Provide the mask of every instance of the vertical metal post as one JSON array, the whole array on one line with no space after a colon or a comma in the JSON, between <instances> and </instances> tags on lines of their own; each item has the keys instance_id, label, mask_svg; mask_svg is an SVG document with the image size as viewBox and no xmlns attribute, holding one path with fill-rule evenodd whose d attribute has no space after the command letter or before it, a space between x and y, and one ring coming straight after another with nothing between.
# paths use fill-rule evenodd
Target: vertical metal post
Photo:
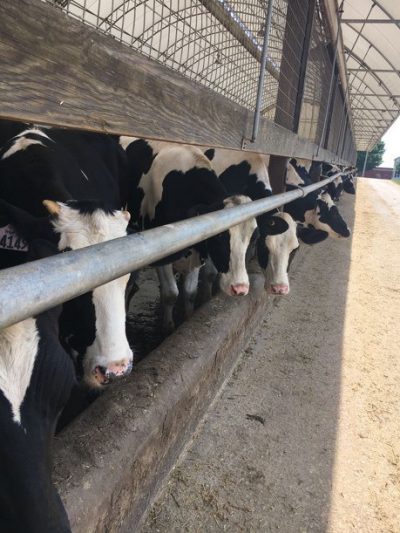
<instances>
[{"instance_id":1,"label":"vertical metal post","mask_svg":"<svg viewBox=\"0 0 400 533\"><path fill-rule=\"evenodd\" d=\"M362 175L363 177L365 174L366 168L369 152L367 149L365 156L363 168Z\"/></svg>"},{"instance_id":2,"label":"vertical metal post","mask_svg":"<svg viewBox=\"0 0 400 533\"><path fill-rule=\"evenodd\" d=\"M264 85L266 66L268 46L271 23L272 15L272 11L274 0L269 0L268 5L266 16L265 29L264 39L262 53L259 76L256 105L255 110L251 142L255 142L258 134L260 119L261 108L264 89Z\"/></svg>"},{"instance_id":3,"label":"vertical metal post","mask_svg":"<svg viewBox=\"0 0 400 533\"><path fill-rule=\"evenodd\" d=\"M322 132L319 144L318 143L317 155L318 155L321 145L325 140L329 110L331 108L331 104L334 82L336 66L336 61L338 49L338 45L340 32L340 23L341 17L343 10L343 6L344 0L342 2L338 10L337 15L337 25L338 25L336 38L335 41L331 75L327 103Z\"/></svg>"},{"instance_id":4,"label":"vertical metal post","mask_svg":"<svg viewBox=\"0 0 400 533\"><path fill-rule=\"evenodd\" d=\"M340 127L338 139L336 147L336 153L339 153L339 148L342 142L342 136L344 125L347 121L347 108L346 103L344 97L343 104L343 109L341 119L341 125Z\"/></svg>"}]
</instances>

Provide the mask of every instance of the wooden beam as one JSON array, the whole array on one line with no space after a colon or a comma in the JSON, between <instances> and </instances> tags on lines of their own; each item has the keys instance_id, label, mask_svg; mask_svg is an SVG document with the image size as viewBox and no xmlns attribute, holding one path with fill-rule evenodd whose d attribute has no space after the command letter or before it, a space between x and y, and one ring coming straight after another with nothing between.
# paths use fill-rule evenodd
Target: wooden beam
<instances>
[{"instance_id":1,"label":"wooden beam","mask_svg":"<svg viewBox=\"0 0 400 533\"><path fill-rule=\"evenodd\" d=\"M253 120L253 113L222 96L143 56L115 40L68 16L55 7L38 0L1 0L0 5L1 30L0 35L0 117L42 124L189 143L236 149L241 149L243 138L249 138ZM258 152L312 159L317 149L316 145L262 118L259 136L256 143L247 145L247 149ZM324 159L328 161L338 160L334 154L325 151Z\"/></svg>"}]
</instances>

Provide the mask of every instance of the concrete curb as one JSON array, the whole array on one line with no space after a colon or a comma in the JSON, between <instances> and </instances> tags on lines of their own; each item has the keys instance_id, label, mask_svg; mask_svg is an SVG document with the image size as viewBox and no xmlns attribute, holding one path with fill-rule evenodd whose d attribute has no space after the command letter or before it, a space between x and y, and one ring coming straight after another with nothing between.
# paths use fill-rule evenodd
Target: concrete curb
<instances>
[{"instance_id":1,"label":"concrete curb","mask_svg":"<svg viewBox=\"0 0 400 533\"><path fill-rule=\"evenodd\" d=\"M264 277L254 273L251 277L252 290L246 298L233 299L220 295L199 309L191 320L185 323L139 364L130 378L111 388L56 438L54 453L54 478L66 507L74 533L112 532L134 531L144 515L149 505L223 383L229 375L265 310L267 300L264 289Z\"/></svg>"}]
</instances>

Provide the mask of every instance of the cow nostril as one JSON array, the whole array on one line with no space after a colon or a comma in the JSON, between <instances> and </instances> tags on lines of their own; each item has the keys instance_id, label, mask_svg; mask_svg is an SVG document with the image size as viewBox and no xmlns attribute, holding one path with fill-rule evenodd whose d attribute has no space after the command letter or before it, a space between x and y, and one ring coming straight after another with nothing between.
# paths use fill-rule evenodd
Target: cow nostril
<instances>
[{"instance_id":1,"label":"cow nostril","mask_svg":"<svg viewBox=\"0 0 400 533\"><path fill-rule=\"evenodd\" d=\"M249 288L248 285L244 284L239 284L235 285L231 285L231 294L234 295L240 296L247 295L248 293Z\"/></svg>"},{"instance_id":2,"label":"cow nostril","mask_svg":"<svg viewBox=\"0 0 400 533\"><path fill-rule=\"evenodd\" d=\"M100 385L107 385L113 380L127 375L131 372L133 364L132 360L125 359L113 362L106 367L99 365L94 368L93 372L96 382Z\"/></svg>"},{"instance_id":3,"label":"cow nostril","mask_svg":"<svg viewBox=\"0 0 400 533\"><path fill-rule=\"evenodd\" d=\"M100 385L104 385L109 383L109 377L107 371L107 369L103 366L97 365L93 370L93 372L95 379Z\"/></svg>"},{"instance_id":4,"label":"cow nostril","mask_svg":"<svg viewBox=\"0 0 400 533\"><path fill-rule=\"evenodd\" d=\"M289 286L285 284L271 284L270 288L270 292L273 294L287 295L289 292Z\"/></svg>"}]
</instances>

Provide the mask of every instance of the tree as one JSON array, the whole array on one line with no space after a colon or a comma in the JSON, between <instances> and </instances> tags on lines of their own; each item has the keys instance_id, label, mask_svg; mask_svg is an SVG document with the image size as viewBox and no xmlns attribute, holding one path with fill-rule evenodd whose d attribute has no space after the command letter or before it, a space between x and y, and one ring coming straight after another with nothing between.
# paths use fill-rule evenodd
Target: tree
<instances>
[{"instance_id":1,"label":"tree","mask_svg":"<svg viewBox=\"0 0 400 533\"><path fill-rule=\"evenodd\" d=\"M379 141L374 147L368 154L367 164L366 166L366 170L372 169L379 166L382 162L385 149L385 145L384 141ZM366 151L357 151L357 161L356 165L360 176L362 174Z\"/></svg>"}]
</instances>

